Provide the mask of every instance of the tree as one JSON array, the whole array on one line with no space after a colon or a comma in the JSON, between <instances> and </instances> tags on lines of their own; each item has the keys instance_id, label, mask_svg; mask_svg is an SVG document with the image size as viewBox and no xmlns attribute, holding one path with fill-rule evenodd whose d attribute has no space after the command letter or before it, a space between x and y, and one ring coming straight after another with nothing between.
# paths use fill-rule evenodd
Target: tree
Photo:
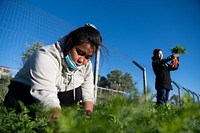
<instances>
[{"instance_id":1,"label":"tree","mask_svg":"<svg viewBox=\"0 0 200 133\"><path fill-rule=\"evenodd\" d=\"M123 86L124 90L129 91L133 91L135 83L134 85L133 80L133 78L130 74L126 72L123 76L122 79L122 88Z\"/></svg>"},{"instance_id":2,"label":"tree","mask_svg":"<svg viewBox=\"0 0 200 133\"><path fill-rule=\"evenodd\" d=\"M26 50L26 51L22 53L22 65L24 65L27 59L31 56L33 52L37 50L43 46L43 43L39 42L35 42L37 43L33 44L33 46L31 45L27 45Z\"/></svg>"},{"instance_id":3,"label":"tree","mask_svg":"<svg viewBox=\"0 0 200 133\"><path fill-rule=\"evenodd\" d=\"M134 89L134 84L132 76L128 73L126 72L124 75L123 72L120 70L115 70L111 71L107 76L108 78L109 88L110 88L121 91L133 91Z\"/></svg>"},{"instance_id":4,"label":"tree","mask_svg":"<svg viewBox=\"0 0 200 133\"><path fill-rule=\"evenodd\" d=\"M107 75L109 83L110 83L110 88L114 89L115 90L122 90L120 88L121 84L122 74L123 74L121 70L114 70L112 71Z\"/></svg>"},{"instance_id":5,"label":"tree","mask_svg":"<svg viewBox=\"0 0 200 133\"><path fill-rule=\"evenodd\" d=\"M100 76L99 74L99 77L98 86L106 88L106 87L110 86L110 85L107 78L104 76Z\"/></svg>"},{"instance_id":6,"label":"tree","mask_svg":"<svg viewBox=\"0 0 200 133\"><path fill-rule=\"evenodd\" d=\"M6 94L7 94L8 90L7 86L9 85L11 77L11 75L5 75L1 77L0 80L0 106L3 102Z\"/></svg>"}]
</instances>

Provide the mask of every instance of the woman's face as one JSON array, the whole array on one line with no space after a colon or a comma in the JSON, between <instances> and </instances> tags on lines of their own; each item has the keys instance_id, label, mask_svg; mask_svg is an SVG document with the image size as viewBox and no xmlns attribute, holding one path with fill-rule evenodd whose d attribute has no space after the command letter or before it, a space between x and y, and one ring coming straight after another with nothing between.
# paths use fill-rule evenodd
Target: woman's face
<instances>
[{"instance_id":1,"label":"woman's face","mask_svg":"<svg viewBox=\"0 0 200 133\"><path fill-rule=\"evenodd\" d=\"M74 46L70 51L71 57L73 61L74 61L77 66L81 66L86 64L91 58L94 53L95 53L96 49L96 47L91 45L90 43L81 43L81 44Z\"/></svg>"},{"instance_id":2,"label":"woman's face","mask_svg":"<svg viewBox=\"0 0 200 133\"><path fill-rule=\"evenodd\" d=\"M161 51L160 50L156 56L156 58L162 59L163 57L163 52Z\"/></svg>"}]
</instances>

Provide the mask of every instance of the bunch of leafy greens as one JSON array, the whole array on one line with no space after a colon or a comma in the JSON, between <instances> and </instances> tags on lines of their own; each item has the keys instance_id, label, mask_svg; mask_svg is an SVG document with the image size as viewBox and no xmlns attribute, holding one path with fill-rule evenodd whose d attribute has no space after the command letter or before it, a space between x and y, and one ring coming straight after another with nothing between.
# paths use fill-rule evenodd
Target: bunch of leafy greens
<instances>
[{"instance_id":1,"label":"bunch of leafy greens","mask_svg":"<svg viewBox=\"0 0 200 133\"><path fill-rule=\"evenodd\" d=\"M172 54L187 54L186 48L183 47L179 45L177 45L177 46L171 49Z\"/></svg>"},{"instance_id":2,"label":"bunch of leafy greens","mask_svg":"<svg viewBox=\"0 0 200 133\"><path fill-rule=\"evenodd\" d=\"M17 114L13 111L7 110L4 106L0 106L0 133L4 133L15 132L22 133L26 132L31 133L73 133L103 133L115 133L113 132L122 133L169 133L173 133L200 132L200 104L191 101L191 97L183 97L183 106L178 105L174 104L169 104L161 106L157 106L155 102L151 101L144 102L143 98L136 97L134 98L127 98L123 96L117 96L112 98L107 99L103 102L98 102L95 106L94 110L89 116L85 116L82 105L78 105L70 107L62 108L62 115L60 121L52 123L48 121L46 112L42 106L36 105L31 108L32 111L36 113L34 117L30 117L28 108L20 104L22 108L22 112Z\"/></svg>"}]
</instances>

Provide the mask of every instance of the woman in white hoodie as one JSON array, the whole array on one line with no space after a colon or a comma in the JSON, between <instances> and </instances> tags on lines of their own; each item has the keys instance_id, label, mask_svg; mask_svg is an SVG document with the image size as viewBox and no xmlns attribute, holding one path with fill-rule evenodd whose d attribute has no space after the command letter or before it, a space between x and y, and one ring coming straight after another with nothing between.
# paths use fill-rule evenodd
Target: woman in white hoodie
<instances>
[{"instance_id":1,"label":"woman in white hoodie","mask_svg":"<svg viewBox=\"0 0 200 133\"><path fill-rule=\"evenodd\" d=\"M71 32L67 35L63 37L54 44L42 47L38 51L34 52L19 71L14 78L11 79L11 84L8 86L9 90L5 98L4 105L9 108L14 108L18 113L21 110L18 101L22 101L26 106L30 105L34 103L40 103L50 110L53 110L54 114L53 118L59 118L60 114L61 106L69 106L73 104L78 102L83 101L85 111L90 113L93 109L94 97L94 89L93 78L92 65L90 60L92 56L96 53L97 49L102 43L102 38L100 33L95 26L90 24L87 24L82 27L78 28Z\"/></svg>"}]
</instances>

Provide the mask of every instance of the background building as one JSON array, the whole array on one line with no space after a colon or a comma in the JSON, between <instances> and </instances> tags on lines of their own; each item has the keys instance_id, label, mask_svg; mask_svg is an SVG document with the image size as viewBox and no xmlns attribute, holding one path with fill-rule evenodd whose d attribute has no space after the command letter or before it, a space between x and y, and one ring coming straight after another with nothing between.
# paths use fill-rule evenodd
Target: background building
<instances>
[{"instance_id":1,"label":"background building","mask_svg":"<svg viewBox=\"0 0 200 133\"><path fill-rule=\"evenodd\" d=\"M10 76L10 68L8 67L0 66L0 79L4 76Z\"/></svg>"}]
</instances>

